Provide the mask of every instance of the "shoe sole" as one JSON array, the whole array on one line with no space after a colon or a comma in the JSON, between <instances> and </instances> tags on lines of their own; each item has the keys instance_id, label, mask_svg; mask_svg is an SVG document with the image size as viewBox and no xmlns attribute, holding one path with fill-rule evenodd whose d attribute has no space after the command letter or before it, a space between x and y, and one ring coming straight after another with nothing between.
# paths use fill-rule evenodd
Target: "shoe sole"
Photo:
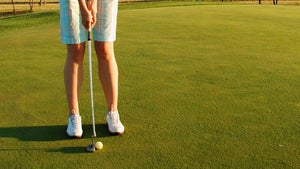
<instances>
[{"instance_id":1,"label":"shoe sole","mask_svg":"<svg viewBox=\"0 0 300 169\"><path fill-rule=\"evenodd\" d=\"M82 136L72 136L67 133L66 133L69 138L74 139L81 139Z\"/></svg>"},{"instance_id":2,"label":"shoe sole","mask_svg":"<svg viewBox=\"0 0 300 169\"><path fill-rule=\"evenodd\" d=\"M109 130L108 123L107 125L107 129L111 135L123 135L125 133L125 129L123 132L112 132Z\"/></svg>"}]
</instances>

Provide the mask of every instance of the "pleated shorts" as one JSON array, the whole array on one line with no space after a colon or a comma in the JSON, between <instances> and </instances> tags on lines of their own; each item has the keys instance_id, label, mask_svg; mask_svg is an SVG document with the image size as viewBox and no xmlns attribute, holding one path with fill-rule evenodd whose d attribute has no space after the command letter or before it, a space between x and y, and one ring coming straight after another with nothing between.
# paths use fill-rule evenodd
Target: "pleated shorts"
<instances>
[{"instance_id":1,"label":"pleated shorts","mask_svg":"<svg viewBox=\"0 0 300 169\"><path fill-rule=\"evenodd\" d=\"M79 5L78 0L60 0L59 5L60 3L60 28L61 42L65 44L76 44L81 43L87 40L87 29L82 25L81 18L80 9ZM98 0L97 9L98 7L96 24L92 30L93 34L93 38L95 41L110 42L114 42L116 39L117 14L118 12L118 0Z\"/></svg>"}]
</instances>

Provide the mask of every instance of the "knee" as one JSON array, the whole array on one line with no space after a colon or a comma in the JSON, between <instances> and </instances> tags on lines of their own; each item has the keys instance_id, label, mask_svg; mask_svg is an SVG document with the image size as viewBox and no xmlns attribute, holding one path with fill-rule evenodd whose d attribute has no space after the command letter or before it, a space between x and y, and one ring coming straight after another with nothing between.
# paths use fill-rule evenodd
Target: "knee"
<instances>
[{"instance_id":1,"label":"knee","mask_svg":"<svg viewBox=\"0 0 300 169\"><path fill-rule=\"evenodd\" d=\"M114 54L113 43L103 42L95 42L95 48L98 58L98 59L105 60L109 60L113 58L114 56Z\"/></svg>"},{"instance_id":2,"label":"knee","mask_svg":"<svg viewBox=\"0 0 300 169\"><path fill-rule=\"evenodd\" d=\"M68 58L72 60L72 62L78 63L82 63L83 61L85 49L85 45L83 44L70 44L72 45L68 45Z\"/></svg>"}]
</instances>

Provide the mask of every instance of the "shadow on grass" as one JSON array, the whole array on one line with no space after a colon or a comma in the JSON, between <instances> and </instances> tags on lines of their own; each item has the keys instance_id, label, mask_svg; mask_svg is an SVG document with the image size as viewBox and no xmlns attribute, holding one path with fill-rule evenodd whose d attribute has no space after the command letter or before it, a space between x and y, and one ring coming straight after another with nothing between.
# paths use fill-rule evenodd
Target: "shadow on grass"
<instances>
[{"instance_id":1,"label":"shadow on grass","mask_svg":"<svg viewBox=\"0 0 300 169\"><path fill-rule=\"evenodd\" d=\"M11 148L11 149L0 148L0 152L4 152L6 151L10 152L15 151L19 152L22 151L43 151L53 153L59 152L57 153L72 154L89 153L91 153L86 150L87 147L62 147L60 148L25 148L27 149L23 148L24 149L20 148L14 148L16 149Z\"/></svg>"},{"instance_id":2,"label":"shadow on grass","mask_svg":"<svg viewBox=\"0 0 300 169\"><path fill-rule=\"evenodd\" d=\"M66 125L58 125L56 126L46 126L14 127L1 127L0 130L0 137L14 138L18 139L22 141L56 141L69 139L71 138L67 136L66 131ZM109 133L108 129L106 124L96 124L96 127L97 137L106 137L113 136L113 135ZM88 124L90 125L83 125L83 137L81 138L91 138L92 134L92 125Z\"/></svg>"},{"instance_id":3,"label":"shadow on grass","mask_svg":"<svg viewBox=\"0 0 300 169\"><path fill-rule=\"evenodd\" d=\"M63 148L55 149L48 149L47 152L56 152L68 154L74 154L87 153L91 153L86 150L87 147L61 147Z\"/></svg>"}]
</instances>

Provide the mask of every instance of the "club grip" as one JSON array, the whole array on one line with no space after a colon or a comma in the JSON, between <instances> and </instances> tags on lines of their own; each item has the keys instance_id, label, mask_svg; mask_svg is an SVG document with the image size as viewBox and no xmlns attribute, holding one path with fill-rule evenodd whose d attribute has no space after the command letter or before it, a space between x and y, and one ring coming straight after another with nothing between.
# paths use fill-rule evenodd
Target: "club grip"
<instances>
[{"instance_id":1,"label":"club grip","mask_svg":"<svg viewBox=\"0 0 300 169\"><path fill-rule=\"evenodd\" d=\"M91 39L90 35L91 33L92 32L88 31L88 41L92 40Z\"/></svg>"}]
</instances>

